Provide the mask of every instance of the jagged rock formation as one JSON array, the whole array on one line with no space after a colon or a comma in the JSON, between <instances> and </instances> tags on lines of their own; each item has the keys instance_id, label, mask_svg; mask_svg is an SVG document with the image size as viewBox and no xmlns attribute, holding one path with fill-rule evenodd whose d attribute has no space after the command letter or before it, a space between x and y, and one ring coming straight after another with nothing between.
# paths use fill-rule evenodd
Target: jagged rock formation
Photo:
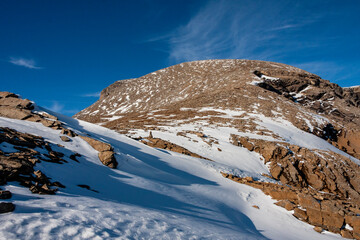
<instances>
[{"instance_id":1,"label":"jagged rock formation","mask_svg":"<svg viewBox=\"0 0 360 240\"><path fill-rule=\"evenodd\" d=\"M46 113L37 113L32 111L35 107L34 103L29 100L19 98L19 96L15 94L7 92L0 92L0 116L5 117L22 120L37 122L41 122L45 126L50 127L57 130L61 129L61 124L57 119L57 118Z\"/></svg>"},{"instance_id":2,"label":"jagged rock formation","mask_svg":"<svg viewBox=\"0 0 360 240\"><path fill-rule=\"evenodd\" d=\"M62 153L52 150L52 144L46 142L40 137L19 132L12 129L4 128L0 127L0 144L6 143L8 151L0 151L0 185L6 184L9 181L16 181L23 185L28 187L33 193L51 194L55 193L56 189L52 189L51 186L60 187L64 186L58 182L51 182L47 176L39 170L35 171L34 167L38 162L43 161L51 162L61 164L67 161L62 158L64 156ZM40 153L36 148L44 149L48 153Z\"/></svg>"},{"instance_id":3,"label":"jagged rock formation","mask_svg":"<svg viewBox=\"0 0 360 240\"><path fill-rule=\"evenodd\" d=\"M256 139L250 139L247 137L241 137L233 135L233 144L246 148L250 151L254 151L260 154L264 158L264 162L270 164L270 172L273 178L284 184L283 186L277 186L273 184L268 184L265 188L261 188L265 193L270 195L277 200L282 200L279 205L290 210L295 209L295 216L300 219L327 230L349 236L360 238L360 229L356 222L357 216L360 212L360 184L359 180L360 174L360 168L358 164L341 155L328 151L311 150L297 146L279 142L273 142ZM347 223L354 229L354 233L344 228ZM281 197L273 193L274 189L280 189L281 193ZM233 179L235 179L227 174L226 177Z\"/></svg>"},{"instance_id":4,"label":"jagged rock formation","mask_svg":"<svg viewBox=\"0 0 360 240\"><path fill-rule=\"evenodd\" d=\"M250 151L255 151L263 156L265 164L269 163L270 172L273 178L280 181L284 184L302 188L307 187L311 187L317 190L333 194L343 199L349 198L356 203L360 203L360 169L359 165L355 163L348 158L334 152L328 151L311 150L294 145L280 142L268 141L257 139L250 139L247 137L241 137L233 135L233 144L246 148Z\"/></svg>"},{"instance_id":5,"label":"jagged rock formation","mask_svg":"<svg viewBox=\"0 0 360 240\"><path fill-rule=\"evenodd\" d=\"M321 129L316 129L311 132L325 139L329 139L336 147L349 153L350 154L359 158L360 146L358 126L360 125L360 121L357 113L360 106L360 94L359 87L347 88L342 88L336 84L323 80L319 77L314 75L301 74L297 75L287 71L279 71L261 72L256 70L254 73L264 81L257 84L258 86L281 95L310 109L319 114L323 114L332 118L338 123L347 123L349 128L341 129L337 129L330 123L326 125ZM351 126L356 126L356 130L351 129Z\"/></svg>"},{"instance_id":6,"label":"jagged rock formation","mask_svg":"<svg viewBox=\"0 0 360 240\"><path fill-rule=\"evenodd\" d=\"M21 99L17 94L6 92L0 92L0 116L10 118L35 122L40 122L45 126L57 130L61 130L62 137L60 136L61 140L65 142L70 142L72 138L78 136L75 132L70 129L66 128L56 117L42 111L35 111L35 104L29 100L25 99ZM117 164L112 147L110 145L88 137L79 136L86 141L95 149L99 152L99 159L104 165L112 168L116 168ZM63 157L55 152L49 155L53 158L60 158ZM99 149L98 148L100 145L102 149L104 145L107 150Z\"/></svg>"},{"instance_id":7,"label":"jagged rock formation","mask_svg":"<svg viewBox=\"0 0 360 240\"><path fill-rule=\"evenodd\" d=\"M309 223L315 226L315 230L319 232L326 230L341 234L344 238L360 238L360 226L359 207L356 203L343 199L339 199L335 195L317 191L310 188L302 188L291 186L272 183L255 181L253 178L243 178L223 173L223 176L237 182L262 190L265 194L269 195L274 199L278 200L277 205L289 210L293 210L296 218ZM346 225L351 226L350 230L348 226Z\"/></svg>"},{"instance_id":8,"label":"jagged rock formation","mask_svg":"<svg viewBox=\"0 0 360 240\"><path fill-rule=\"evenodd\" d=\"M0 144L5 146L2 151L0 149L0 185L5 185L7 182L14 181L18 182L22 185L28 187L31 192L41 194L53 194L57 191L57 187L66 187L57 181L51 181L44 173L39 170L34 170L35 165L40 162L43 161L51 162L61 164L67 161L62 158L64 154L52 150L52 144L45 141L40 137L28 134L22 133L12 129L0 127ZM12 211L16 208L12 203L1 203L0 212L1 213ZM11 198L11 193L8 191L1 191L1 199L6 199ZM40 153L37 148L44 150L46 153Z\"/></svg>"},{"instance_id":9,"label":"jagged rock formation","mask_svg":"<svg viewBox=\"0 0 360 240\"><path fill-rule=\"evenodd\" d=\"M43 194L55 194L58 187L65 188L60 182L51 180L45 173L39 170L34 170L35 165L43 161L58 164L66 163L70 160L78 162L77 158L82 156L77 153L73 153L66 156L60 151L55 151L53 147L60 148L64 147L60 145L55 146L52 143L45 141L42 137L19 132L13 129L0 127L0 143L1 147L0 154L0 185L4 185L11 181L19 182L22 185L29 188L32 193ZM36 107L34 103L26 99L22 99L17 95L7 92L0 92L0 116L15 119L41 123L45 126L57 130L61 130L60 134L60 139L65 142L70 142L74 137L79 136L74 131L68 128L54 116L42 111L36 111ZM115 169L117 165L113 150L110 144L104 143L89 137L80 136L94 148L99 151L99 159L104 165ZM14 211L15 207L14 203L4 202L0 202L0 213L4 213ZM0 191L0 199L7 199L12 197L10 191Z\"/></svg>"}]
</instances>

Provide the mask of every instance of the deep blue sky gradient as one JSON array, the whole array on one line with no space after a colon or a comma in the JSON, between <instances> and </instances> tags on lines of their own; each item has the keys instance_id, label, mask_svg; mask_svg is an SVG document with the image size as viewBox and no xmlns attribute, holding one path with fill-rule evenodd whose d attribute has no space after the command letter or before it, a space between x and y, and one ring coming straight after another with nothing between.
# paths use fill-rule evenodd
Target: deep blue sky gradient
<instances>
[{"instance_id":1,"label":"deep blue sky gradient","mask_svg":"<svg viewBox=\"0 0 360 240\"><path fill-rule=\"evenodd\" d=\"M1 0L0 5L0 71L1 91L9 91L17 93L36 102L40 105L71 116L96 101L98 93L104 88L117 80L139 77L153 71L186 61L218 58L254 59L280 62L296 66L317 74L344 87L360 84L360 1L325 1L319 0L307 1L235 0L221 1L189 0L177 1L149 0L123 1L117 0L89 1L35 1ZM19 64L19 60L30 61L29 65Z\"/></svg>"}]
</instances>

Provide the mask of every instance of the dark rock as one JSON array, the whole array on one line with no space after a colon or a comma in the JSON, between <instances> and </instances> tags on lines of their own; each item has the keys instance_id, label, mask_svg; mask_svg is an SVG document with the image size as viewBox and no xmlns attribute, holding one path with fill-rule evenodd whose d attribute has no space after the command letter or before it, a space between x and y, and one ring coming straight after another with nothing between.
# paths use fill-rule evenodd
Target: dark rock
<instances>
[{"instance_id":1,"label":"dark rock","mask_svg":"<svg viewBox=\"0 0 360 240\"><path fill-rule=\"evenodd\" d=\"M63 128L61 132L61 134L68 135L66 136L73 137L74 137L78 135L72 131L73 130Z\"/></svg>"},{"instance_id":2,"label":"dark rock","mask_svg":"<svg viewBox=\"0 0 360 240\"><path fill-rule=\"evenodd\" d=\"M0 199L9 199L13 196L12 195L10 191L0 191Z\"/></svg>"},{"instance_id":3,"label":"dark rock","mask_svg":"<svg viewBox=\"0 0 360 240\"><path fill-rule=\"evenodd\" d=\"M0 202L0 213L4 213L11 212L15 210L15 205L12 203L4 202Z\"/></svg>"}]
</instances>

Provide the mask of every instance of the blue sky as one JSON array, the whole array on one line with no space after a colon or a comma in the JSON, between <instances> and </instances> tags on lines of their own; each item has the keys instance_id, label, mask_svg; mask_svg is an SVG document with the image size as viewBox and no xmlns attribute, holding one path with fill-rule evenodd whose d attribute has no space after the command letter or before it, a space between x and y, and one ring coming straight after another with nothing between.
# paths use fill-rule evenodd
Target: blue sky
<instances>
[{"instance_id":1,"label":"blue sky","mask_svg":"<svg viewBox=\"0 0 360 240\"><path fill-rule=\"evenodd\" d=\"M355 85L360 85L360 1L305 0L301 1L276 0L225 0L221 1L189 0L178 1L174 0L93 1L89 0L83 1L36 1L0 0L0 69L1 91L9 91L17 93L36 102L40 105L67 115L72 115L96 101L100 91L117 80L139 77L153 71L186 61L229 58L262 60L280 62L296 66L317 74L343 87Z\"/></svg>"}]
</instances>

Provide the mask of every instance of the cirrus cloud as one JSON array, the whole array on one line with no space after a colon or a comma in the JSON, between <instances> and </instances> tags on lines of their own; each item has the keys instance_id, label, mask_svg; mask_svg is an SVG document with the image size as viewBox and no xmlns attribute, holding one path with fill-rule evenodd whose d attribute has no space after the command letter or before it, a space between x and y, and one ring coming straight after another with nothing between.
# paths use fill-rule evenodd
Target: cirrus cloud
<instances>
[{"instance_id":1,"label":"cirrus cloud","mask_svg":"<svg viewBox=\"0 0 360 240\"><path fill-rule=\"evenodd\" d=\"M306 51L311 47L318 43L309 38L303 39L303 28L305 28L322 18L321 14L308 13L306 16L297 13L305 11L303 5L302 8L292 7L293 2L289 0L275 1L245 0L244 1L228 0L211 0L205 5L192 15L188 21L170 32L149 40L150 41L160 41L165 42L168 47L169 59L171 63L177 63L187 61L210 59L229 58L240 58L264 60L275 60L282 61L288 55L300 50Z\"/></svg>"},{"instance_id":2,"label":"cirrus cloud","mask_svg":"<svg viewBox=\"0 0 360 240\"><path fill-rule=\"evenodd\" d=\"M15 65L25 67L31 69L42 69L42 67L36 66L36 64L34 60L30 59L28 59L20 57L10 57L10 58L9 62Z\"/></svg>"}]
</instances>

